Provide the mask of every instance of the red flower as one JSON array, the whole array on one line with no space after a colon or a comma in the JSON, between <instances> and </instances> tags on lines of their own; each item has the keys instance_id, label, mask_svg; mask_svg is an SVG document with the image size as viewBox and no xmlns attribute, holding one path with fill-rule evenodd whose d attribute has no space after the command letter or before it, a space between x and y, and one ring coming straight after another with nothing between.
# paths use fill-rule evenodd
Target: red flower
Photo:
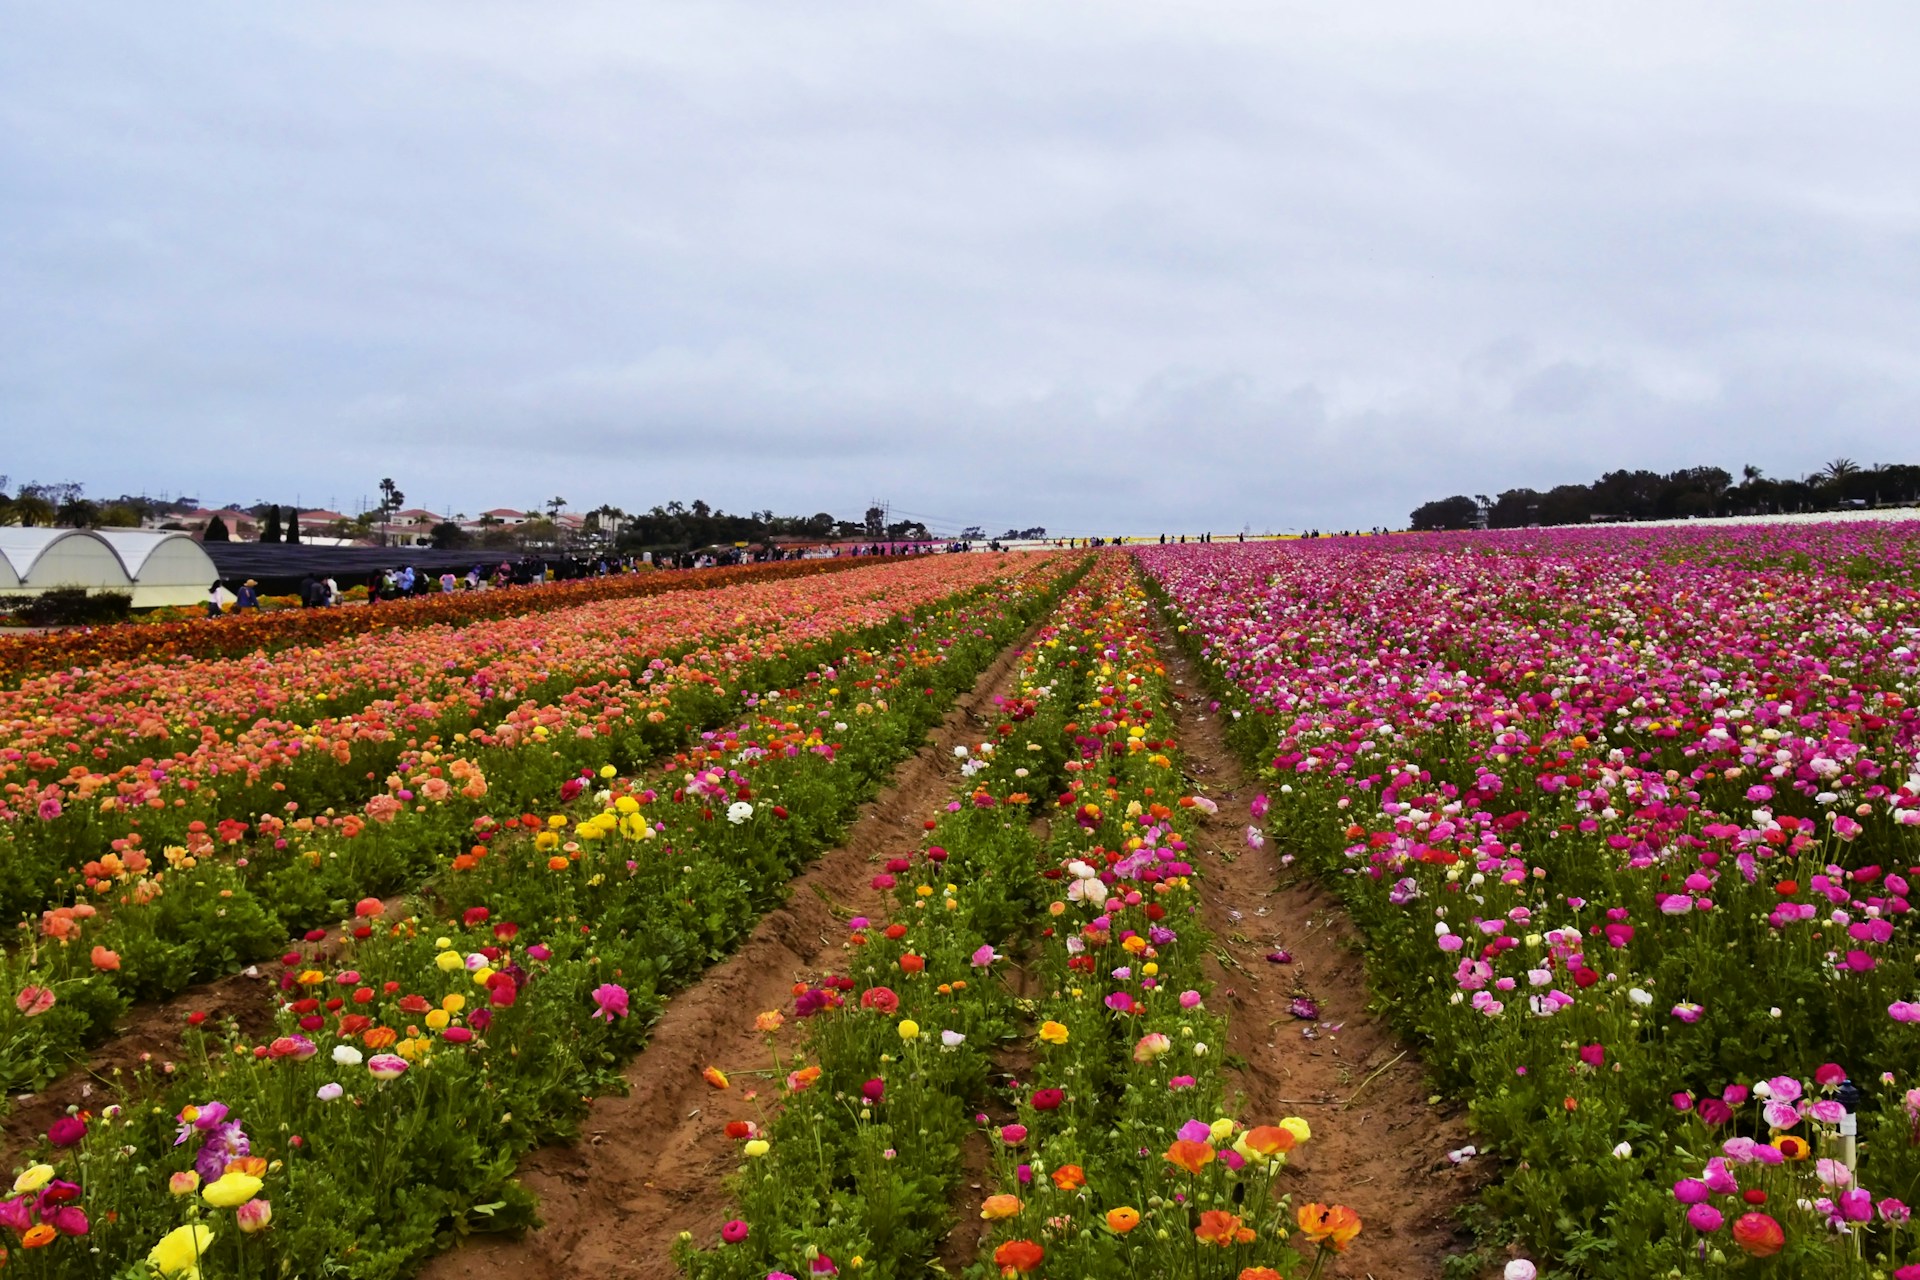
<instances>
[{"instance_id":1,"label":"red flower","mask_svg":"<svg viewBox=\"0 0 1920 1280\"><path fill-rule=\"evenodd\" d=\"M483 906L476 906L466 909L463 913L462 918L464 926L471 927L483 923L490 918L490 910Z\"/></svg>"},{"instance_id":2,"label":"red flower","mask_svg":"<svg viewBox=\"0 0 1920 1280\"><path fill-rule=\"evenodd\" d=\"M1732 1232L1735 1243L1744 1251L1753 1257L1769 1257L1781 1251L1785 1242L1784 1233L1779 1223L1767 1214L1749 1211L1734 1222Z\"/></svg>"},{"instance_id":3,"label":"red flower","mask_svg":"<svg viewBox=\"0 0 1920 1280\"><path fill-rule=\"evenodd\" d=\"M1052 1111L1061 1106L1064 1100L1064 1094L1062 1090L1055 1088L1043 1088L1035 1091L1032 1097L1031 1104L1036 1111Z\"/></svg>"},{"instance_id":4,"label":"red flower","mask_svg":"<svg viewBox=\"0 0 1920 1280\"><path fill-rule=\"evenodd\" d=\"M860 1001L861 1007L889 1015L893 1014L899 1006L899 997L889 988L882 986L870 988L862 994Z\"/></svg>"},{"instance_id":5,"label":"red flower","mask_svg":"<svg viewBox=\"0 0 1920 1280\"><path fill-rule=\"evenodd\" d=\"M1000 1245L994 1253L994 1262L1000 1267L1003 1278L1025 1274L1037 1269L1046 1254L1040 1245L1025 1239L1008 1241Z\"/></svg>"}]
</instances>

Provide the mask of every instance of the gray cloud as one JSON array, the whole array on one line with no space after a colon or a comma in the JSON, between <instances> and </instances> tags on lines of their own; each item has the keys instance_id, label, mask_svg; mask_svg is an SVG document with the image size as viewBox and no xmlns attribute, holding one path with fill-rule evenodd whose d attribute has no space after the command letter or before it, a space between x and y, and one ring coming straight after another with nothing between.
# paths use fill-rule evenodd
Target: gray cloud
<instances>
[{"instance_id":1,"label":"gray cloud","mask_svg":"<svg viewBox=\"0 0 1920 1280\"><path fill-rule=\"evenodd\" d=\"M1096 4L434 3L172 7L0 0L0 469L124 488L347 501L390 473L418 500L463 510L561 492L581 505L702 497L728 507L856 511L873 495L939 517L1089 530L1394 523L1424 497L1582 479L1617 465L1806 468L1832 454L1906 461L1920 390L1920 144L1912 133L1920 36L1904 5L1482 5Z\"/></svg>"}]
</instances>

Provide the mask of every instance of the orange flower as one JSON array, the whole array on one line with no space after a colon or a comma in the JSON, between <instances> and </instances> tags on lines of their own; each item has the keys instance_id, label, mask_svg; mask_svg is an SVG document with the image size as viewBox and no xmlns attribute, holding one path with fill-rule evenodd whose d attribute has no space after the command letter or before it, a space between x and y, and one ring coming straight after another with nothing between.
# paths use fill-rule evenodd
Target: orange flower
<instances>
[{"instance_id":1,"label":"orange flower","mask_svg":"<svg viewBox=\"0 0 1920 1280\"><path fill-rule=\"evenodd\" d=\"M1216 1154L1211 1146L1203 1142L1178 1139L1172 1143L1163 1158L1192 1174L1197 1175L1203 1167L1213 1161Z\"/></svg>"},{"instance_id":2,"label":"orange flower","mask_svg":"<svg viewBox=\"0 0 1920 1280\"><path fill-rule=\"evenodd\" d=\"M362 1039L367 1047L375 1050L389 1048L398 1040L398 1034L395 1029L382 1026L375 1026L363 1032Z\"/></svg>"},{"instance_id":3,"label":"orange flower","mask_svg":"<svg viewBox=\"0 0 1920 1280\"><path fill-rule=\"evenodd\" d=\"M264 1157L252 1156L244 1156L231 1159L227 1165L227 1170L258 1178L264 1177L268 1171L268 1162Z\"/></svg>"},{"instance_id":4,"label":"orange flower","mask_svg":"<svg viewBox=\"0 0 1920 1280\"><path fill-rule=\"evenodd\" d=\"M1057 1188L1063 1191L1072 1191L1087 1184L1084 1171L1079 1165L1069 1163L1053 1171L1051 1177Z\"/></svg>"},{"instance_id":5,"label":"orange flower","mask_svg":"<svg viewBox=\"0 0 1920 1280\"><path fill-rule=\"evenodd\" d=\"M1040 1245L1025 1239L1005 1242L998 1247L994 1254L994 1261L1001 1269L1002 1278L1029 1273L1036 1269L1044 1259L1045 1253Z\"/></svg>"},{"instance_id":6,"label":"orange flower","mask_svg":"<svg viewBox=\"0 0 1920 1280\"><path fill-rule=\"evenodd\" d=\"M1202 1213L1200 1223L1193 1232L1200 1242L1226 1248L1234 1244L1250 1242L1254 1237L1254 1233L1243 1225L1239 1216L1220 1210L1207 1210Z\"/></svg>"},{"instance_id":7,"label":"orange flower","mask_svg":"<svg viewBox=\"0 0 1920 1280\"><path fill-rule=\"evenodd\" d=\"M980 1215L983 1220L996 1221L1012 1217L1020 1213L1023 1206L1018 1197L1011 1194L1001 1193L987 1197L982 1205Z\"/></svg>"},{"instance_id":8,"label":"orange flower","mask_svg":"<svg viewBox=\"0 0 1920 1280\"><path fill-rule=\"evenodd\" d=\"M1283 1280L1276 1270L1266 1267L1249 1267L1243 1269L1239 1274L1238 1280Z\"/></svg>"},{"instance_id":9,"label":"orange flower","mask_svg":"<svg viewBox=\"0 0 1920 1280\"><path fill-rule=\"evenodd\" d=\"M121 966L121 958L117 953L101 945L96 945L91 950L90 961L94 968L103 971L117 971Z\"/></svg>"},{"instance_id":10,"label":"orange flower","mask_svg":"<svg viewBox=\"0 0 1920 1280\"><path fill-rule=\"evenodd\" d=\"M783 1016L778 1010L761 1012L756 1018L755 1022L756 1030L765 1033L771 1033L777 1031L782 1025L784 1020Z\"/></svg>"},{"instance_id":11,"label":"orange flower","mask_svg":"<svg viewBox=\"0 0 1920 1280\"><path fill-rule=\"evenodd\" d=\"M1782 1134L1774 1139L1771 1144L1788 1160L1798 1161L1806 1159L1810 1151L1809 1144L1802 1138L1789 1134Z\"/></svg>"},{"instance_id":12,"label":"orange flower","mask_svg":"<svg viewBox=\"0 0 1920 1280\"><path fill-rule=\"evenodd\" d=\"M812 1065L788 1074L787 1081L787 1086L790 1092L804 1091L817 1081L823 1070L817 1065Z\"/></svg>"},{"instance_id":13,"label":"orange flower","mask_svg":"<svg viewBox=\"0 0 1920 1280\"><path fill-rule=\"evenodd\" d=\"M549 858L547 865L549 870L558 871L566 870L570 865L569 858L557 855Z\"/></svg>"},{"instance_id":14,"label":"orange flower","mask_svg":"<svg viewBox=\"0 0 1920 1280\"><path fill-rule=\"evenodd\" d=\"M1292 1134L1280 1127L1263 1125L1252 1128L1244 1135L1243 1140L1246 1147L1261 1156L1268 1157L1291 1150L1296 1144Z\"/></svg>"},{"instance_id":15,"label":"orange flower","mask_svg":"<svg viewBox=\"0 0 1920 1280\"><path fill-rule=\"evenodd\" d=\"M718 1067L710 1066L704 1069L702 1073L703 1079L712 1087L716 1089L727 1089L730 1085L727 1077Z\"/></svg>"},{"instance_id":16,"label":"orange flower","mask_svg":"<svg viewBox=\"0 0 1920 1280\"><path fill-rule=\"evenodd\" d=\"M1137 1210L1127 1205L1108 1210L1106 1217L1108 1228L1118 1234L1124 1234L1137 1227L1142 1217Z\"/></svg>"},{"instance_id":17,"label":"orange flower","mask_svg":"<svg viewBox=\"0 0 1920 1280\"><path fill-rule=\"evenodd\" d=\"M54 1241L58 1235L57 1229L46 1223L37 1223L26 1231L21 1238L22 1247L30 1249L42 1247Z\"/></svg>"},{"instance_id":18,"label":"orange flower","mask_svg":"<svg viewBox=\"0 0 1920 1280\"><path fill-rule=\"evenodd\" d=\"M1361 1230L1362 1224L1358 1213L1343 1205L1330 1206L1316 1202L1300 1206L1296 1216L1301 1230L1310 1241L1341 1252Z\"/></svg>"}]
</instances>

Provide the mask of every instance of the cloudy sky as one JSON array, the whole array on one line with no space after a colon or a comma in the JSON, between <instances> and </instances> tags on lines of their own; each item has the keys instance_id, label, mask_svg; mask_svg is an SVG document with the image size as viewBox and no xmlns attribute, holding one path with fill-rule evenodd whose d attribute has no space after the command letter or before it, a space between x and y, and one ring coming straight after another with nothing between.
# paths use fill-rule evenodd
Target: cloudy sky
<instances>
[{"instance_id":1,"label":"cloudy sky","mask_svg":"<svg viewBox=\"0 0 1920 1280\"><path fill-rule=\"evenodd\" d=\"M465 512L564 495L578 508L701 498L724 508L857 514L873 496L944 523L1045 524L1061 532L1397 524L1423 498L1587 479L1612 466L1755 465L1797 475L1834 456L1920 463L1920 24L1910 2L1292 3L837 0L257 4L0 1L0 472L122 490L351 505L391 474L414 501Z\"/></svg>"}]
</instances>

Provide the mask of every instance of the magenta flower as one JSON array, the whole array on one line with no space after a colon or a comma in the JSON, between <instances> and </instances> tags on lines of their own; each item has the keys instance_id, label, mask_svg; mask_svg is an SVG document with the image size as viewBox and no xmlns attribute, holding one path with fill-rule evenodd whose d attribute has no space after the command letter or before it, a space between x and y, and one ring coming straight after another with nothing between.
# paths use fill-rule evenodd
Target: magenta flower
<instances>
[{"instance_id":1,"label":"magenta flower","mask_svg":"<svg viewBox=\"0 0 1920 1280\"><path fill-rule=\"evenodd\" d=\"M603 984L594 990L591 994L598 1007L592 1018L605 1020L610 1023L617 1018L623 1018L629 1015L629 992L623 987L616 984Z\"/></svg>"},{"instance_id":2,"label":"magenta flower","mask_svg":"<svg viewBox=\"0 0 1920 1280\"><path fill-rule=\"evenodd\" d=\"M733 1219L724 1224L720 1231L723 1242L730 1244L737 1244L747 1239L750 1233L750 1228L748 1223L740 1219Z\"/></svg>"}]
</instances>

